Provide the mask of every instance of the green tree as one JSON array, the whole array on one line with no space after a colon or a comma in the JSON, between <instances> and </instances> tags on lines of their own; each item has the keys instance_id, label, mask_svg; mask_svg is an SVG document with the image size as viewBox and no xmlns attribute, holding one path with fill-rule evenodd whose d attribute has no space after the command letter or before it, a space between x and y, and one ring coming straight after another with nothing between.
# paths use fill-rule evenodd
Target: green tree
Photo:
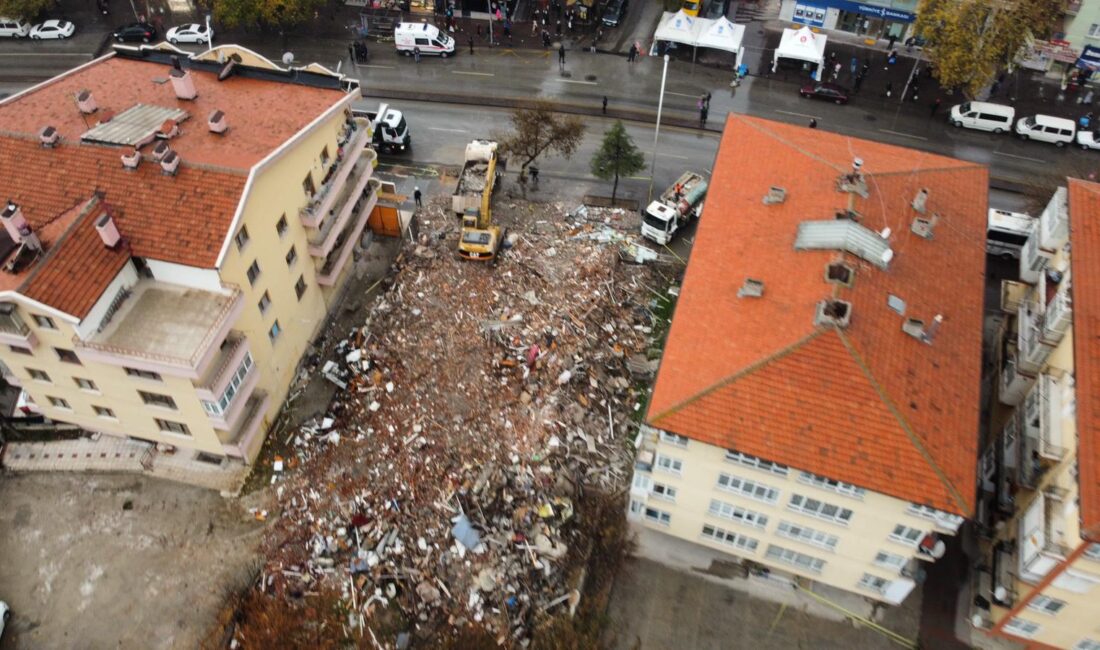
<instances>
[{"instance_id":1,"label":"green tree","mask_svg":"<svg viewBox=\"0 0 1100 650\"><path fill-rule=\"evenodd\" d=\"M555 153L567 159L572 157L583 137L585 126L579 117L562 115L555 112L551 103L545 100L536 100L532 108L526 109L518 108L513 111L510 118L513 128L512 133L498 138L502 153L520 158L521 162L520 181L525 182L527 167L544 153Z\"/></svg>"},{"instance_id":2,"label":"green tree","mask_svg":"<svg viewBox=\"0 0 1100 650\"><path fill-rule=\"evenodd\" d=\"M318 10L325 6L325 0L213 0L214 18L226 28L247 27L255 25L280 29L286 29L310 20Z\"/></svg>"},{"instance_id":3,"label":"green tree","mask_svg":"<svg viewBox=\"0 0 1100 650\"><path fill-rule=\"evenodd\" d=\"M614 180L612 196L612 204L614 205L620 176L628 176L642 170L645 164L644 156L627 133L622 122L617 120L605 134L601 146L594 154L590 165L592 173L597 177L604 180Z\"/></svg>"},{"instance_id":4,"label":"green tree","mask_svg":"<svg viewBox=\"0 0 1100 650\"><path fill-rule=\"evenodd\" d=\"M54 5L54 0L0 0L0 15L16 18L21 18L29 22L35 22L41 13Z\"/></svg>"},{"instance_id":5,"label":"green tree","mask_svg":"<svg viewBox=\"0 0 1100 650\"><path fill-rule=\"evenodd\" d=\"M989 84L999 71L1013 65L1032 38L1046 39L1060 22L1064 9L1064 0L921 0L915 30L927 41L923 51L935 67L935 76L943 87L960 89L969 96L974 96Z\"/></svg>"}]
</instances>

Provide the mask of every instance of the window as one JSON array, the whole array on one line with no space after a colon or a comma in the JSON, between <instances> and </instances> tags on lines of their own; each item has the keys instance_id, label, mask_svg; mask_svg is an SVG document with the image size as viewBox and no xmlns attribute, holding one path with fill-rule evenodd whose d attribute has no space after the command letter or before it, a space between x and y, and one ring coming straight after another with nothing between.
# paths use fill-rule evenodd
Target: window
<instances>
[{"instance_id":1,"label":"window","mask_svg":"<svg viewBox=\"0 0 1100 650\"><path fill-rule=\"evenodd\" d=\"M758 545L758 540L719 528L706 523L702 528L701 536L706 539L736 548L750 552L756 552Z\"/></svg>"},{"instance_id":2,"label":"window","mask_svg":"<svg viewBox=\"0 0 1100 650\"><path fill-rule=\"evenodd\" d=\"M9 349L14 353L33 356L33 351L30 349L25 347L14 345L9 345Z\"/></svg>"},{"instance_id":3,"label":"window","mask_svg":"<svg viewBox=\"0 0 1100 650\"><path fill-rule=\"evenodd\" d=\"M934 522L941 527L953 531L957 530L963 521L963 517L954 514L943 512L927 506L911 503L907 510L908 513Z\"/></svg>"},{"instance_id":4,"label":"window","mask_svg":"<svg viewBox=\"0 0 1100 650\"><path fill-rule=\"evenodd\" d=\"M788 505L791 510L846 526L850 521L853 513L848 509L797 494L793 494Z\"/></svg>"},{"instance_id":5,"label":"window","mask_svg":"<svg viewBox=\"0 0 1100 650\"><path fill-rule=\"evenodd\" d=\"M1072 650L1100 650L1100 642L1089 638L1084 638L1079 641L1073 646Z\"/></svg>"},{"instance_id":6,"label":"window","mask_svg":"<svg viewBox=\"0 0 1100 650\"><path fill-rule=\"evenodd\" d=\"M217 402L202 400L202 404L205 410L209 415L220 416L226 412L244 381L253 365L253 360L250 353L246 353L236 371L227 384L225 389Z\"/></svg>"},{"instance_id":7,"label":"window","mask_svg":"<svg viewBox=\"0 0 1100 650\"><path fill-rule=\"evenodd\" d=\"M65 400L61 398L53 397L47 397L49 404L56 408L66 409L71 410L69 403Z\"/></svg>"},{"instance_id":8,"label":"window","mask_svg":"<svg viewBox=\"0 0 1100 650\"><path fill-rule=\"evenodd\" d=\"M747 526L764 529L769 521L766 515L723 502L716 500L711 500L708 511L711 515L727 519Z\"/></svg>"},{"instance_id":9,"label":"window","mask_svg":"<svg viewBox=\"0 0 1100 650\"><path fill-rule=\"evenodd\" d=\"M26 368L26 370L31 379L36 381L47 382L51 382L50 376L46 372L39 370L31 368Z\"/></svg>"},{"instance_id":10,"label":"window","mask_svg":"<svg viewBox=\"0 0 1100 650\"><path fill-rule=\"evenodd\" d=\"M1041 625L1018 617L1013 617L1007 622L1003 628L1005 632L1024 638L1031 638L1037 634L1041 628Z\"/></svg>"},{"instance_id":11,"label":"window","mask_svg":"<svg viewBox=\"0 0 1100 650\"><path fill-rule=\"evenodd\" d=\"M924 536L924 532L922 530L901 524L897 524L889 537L892 540L910 546L916 546Z\"/></svg>"},{"instance_id":12,"label":"window","mask_svg":"<svg viewBox=\"0 0 1100 650\"><path fill-rule=\"evenodd\" d=\"M282 330L277 318L268 332L269 340L273 343L277 340Z\"/></svg>"},{"instance_id":13,"label":"window","mask_svg":"<svg viewBox=\"0 0 1100 650\"><path fill-rule=\"evenodd\" d=\"M251 286L254 286L256 281L260 275L261 271L257 261L255 259L250 266L247 271L247 278Z\"/></svg>"},{"instance_id":14,"label":"window","mask_svg":"<svg viewBox=\"0 0 1100 650\"><path fill-rule=\"evenodd\" d=\"M298 279L295 285L295 291L297 299L300 300L305 293L307 288L307 286L304 279L304 275L301 275Z\"/></svg>"},{"instance_id":15,"label":"window","mask_svg":"<svg viewBox=\"0 0 1100 650\"><path fill-rule=\"evenodd\" d=\"M864 573L858 583L859 588L880 594L884 593L891 581L868 573Z\"/></svg>"},{"instance_id":16,"label":"window","mask_svg":"<svg viewBox=\"0 0 1100 650\"><path fill-rule=\"evenodd\" d=\"M795 523L785 521L781 521L777 529L777 534L781 536L801 542L819 547L829 551L835 551L838 543L838 537Z\"/></svg>"},{"instance_id":17,"label":"window","mask_svg":"<svg viewBox=\"0 0 1100 650\"><path fill-rule=\"evenodd\" d=\"M1081 571L1072 568L1068 568L1057 576L1052 584L1058 588L1081 594L1089 593L1097 584L1100 584L1100 577Z\"/></svg>"},{"instance_id":18,"label":"window","mask_svg":"<svg viewBox=\"0 0 1100 650\"><path fill-rule=\"evenodd\" d=\"M720 473L717 484L720 489L738 494L756 500L767 503L775 503L779 496L779 490L771 487L725 473Z\"/></svg>"},{"instance_id":19,"label":"window","mask_svg":"<svg viewBox=\"0 0 1100 650\"><path fill-rule=\"evenodd\" d=\"M750 467L775 474L781 476L787 476L789 471L787 466L758 458L735 450L726 450L725 459L745 466Z\"/></svg>"},{"instance_id":20,"label":"window","mask_svg":"<svg viewBox=\"0 0 1100 650\"><path fill-rule=\"evenodd\" d=\"M677 493L677 489L673 487L660 483L655 482L651 489L651 494L657 497L668 501L675 502Z\"/></svg>"},{"instance_id":21,"label":"window","mask_svg":"<svg viewBox=\"0 0 1100 650\"><path fill-rule=\"evenodd\" d=\"M238 251L243 251L250 240L250 237L246 226L242 225L241 229L239 230L234 239Z\"/></svg>"},{"instance_id":22,"label":"window","mask_svg":"<svg viewBox=\"0 0 1100 650\"><path fill-rule=\"evenodd\" d=\"M292 245L285 257L286 263L288 267L293 267L294 264L297 258L296 248Z\"/></svg>"},{"instance_id":23,"label":"window","mask_svg":"<svg viewBox=\"0 0 1100 650\"><path fill-rule=\"evenodd\" d=\"M321 164L323 167L327 165L330 160L329 150L326 144L320 155Z\"/></svg>"},{"instance_id":24,"label":"window","mask_svg":"<svg viewBox=\"0 0 1100 650\"><path fill-rule=\"evenodd\" d=\"M276 230L279 237L282 238L286 233L288 229L288 225L285 213L280 218L276 224Z\"/></svg>"},{"instance_id":25,"label":"window","mask_svg":"<svg viewBox=\"0 0 1100 650\"><path fill-rule=\"evenodd\" d=\"M679 476L682 472L683 464L681 460L658 454L656 458L656 465L660 470L674 474Z\"/></svg>"},{"instance_id":26,"label":"window","mask_svg":"<svg viewBox=\"0 0 1100 650\"><path fill-rule=\"evenodd\" d=\"M316 191L312 176L310 173L307 173L302 183L303 192L304 191L308 198L313 198Z\"/></svg>"},{"instance_id":27,"label":"window","mask_svg":"<svg viewBox=\"0 0 1100 650\"><path fill-rule=\"evenodd\" d=\"M33 319L36 324L40 327L45 329L56 330L57 328L54 321L49 317L41 315L33 315Z\"/></svg>"},{"instance_id":28,"label":"window","mask_svg":"<svg viewBox=\"0 0 1100 650\"><path fill-rule=\"evenodd\" d=\"M139 395L144 403L148 405L158 406L163 408L176 409L176 405L172 397L164 395L142 391L138 391Z\"/></svg>"},{"instance_id":29,"label":"window","mask_svg":"<svg viewBox=\"0 0 1100 650\"><path fill-rule=\"evenodd\" d=\"M82 365L76 354L71 350L59 348L54 348L55 351L60 361L78 365Z\"/></svg>"},{"instance_id":30,"label":"window","mask_svg":"<svg viewBox=\"0 0 1100 650\"><path fill-rule=\"evenodd\" d=\"M908 559L904 556L879 550L874 560L874 564L881 567L899 570L907 564Z\"/></svg>"},{"instance_id":31,"label":"window","mask_svg":"<svg viewBox=\"0 0 1100 650\"><path fill-rule=\"evenodd\" d=\"M1100 24L1091 24L1087 32L1087 36L1090 38L1100 38Z\"/></svg>"},{"instance_id":32,"label":"window","mask_svg":"<svg viewBox=\"0 0 1100 650\"><path fill-rule=\"evenodd\" d=\"M182 435L190 435L188 427L184 424L172 421L160 419L154 419L160 431Z\"/></svg>"},{"instance_id":33,"label":"window","mask_svg":"<svg viewBox=\"0 0 1100 650\"><path fill-rule=\"evenodd\" d=\"M906 302L898 296L889 294L887 300L888 307L900 315L904 315L906 310Z\"/></svg>"},{"instance_id":34,"label":"window","mask_svg":"<svg viewBox=\"0 0 1100 650\"><path fill-rule=\"evenodd\" d=\"M687 437L661 430L659 434L661 441L673 445L686 448L688 445L689 440Z\"/></svg>"},{"instance_id":35,"label":"window","mask_svg":"<svg viewBox=\"0 0 1100 650\"><path fill-rule=\"evenodd\" d=\"M128 376L151 380L157 381L161 381L162 379L158 373L129 367L124 367L125 372Z\"/></svg>"},{"instance_id":36,"label":"window","mask_svg":"<svg viewBox=\"0 0 1100 650\"><path fill-rule=\"evenodd\" d=\"M837 481L820 476L807 472L800 472L799 481L820 488L833 491L839 494L855 498L862 499L865 493L865 490L850 484Z\"/></svg>"},{"instance_id":37,"label":"window","mask_svg":"<svg viewBox=\"0 0 1100 650\"><path fill-rule=\"evenodd\" d=\"M820 573L824 566L825 562L824 560L800 553L774 545L769 545L766 553L766 557L773 560L816 573Z\"/></svg>"},{"instance_id":38,"label":"window","mask_svg":"<svg viewBox=\"0 0 1100 650\"><path fill-rule=\"evenodd\" d=\"M194 458L196 461L219 466L223 465L224 458L225 457L205 452L198 452Z\"/></svg>"},{"instance_id":39,"label":"window","mask_svg":"<svg viewBox=\"0 0 1100 650\"><path fill-rule=\"evenodd\" d=\"M1028 609L1050 615L1055 615L1066 606L1066 602L1062 600L1039 594L1027 605Z\"/></svg>"},{"instance_id":40,"label":"window","mask_svg":"<svg viewBox=\"0 0 1100 650\"><path fill-rule=\"evenodd\" d=\"M644 513L645 518L650 521L661 525L668 526L670 523L671 515L667 512L650 507L646 507Z\"/></svg>"},{"instance_id":41,"label":"window","mask_svg":"<svg viewBox=\"0 0 1100 650\"><path fill-rule=\"evenodd\" d=\"M92 406L93 410L98 417L115 419L115 415L112 409L104 407L98 406Z\"/></svg>"},{"instance_id":42,"label":"window","mask_svg":"<svg viewBox=\"0 0 1100 650\"><path fill-rule=\"evenodd\" d=\"M260 300L258 304L258 307L261 314L265 314L270 306L271 302L268 291L265 291Z\"/></svg>"},{"instance_id":43,"label":"window","mask_svg":"<svg viewBox=\"0 0 1100 650\"><path fill-rule=\"evenodd\" d=\"M82 378L74 377L73 380L76 385L82 390L98 392L98 388L94 381Z\"/></svg>"}]
</instances>

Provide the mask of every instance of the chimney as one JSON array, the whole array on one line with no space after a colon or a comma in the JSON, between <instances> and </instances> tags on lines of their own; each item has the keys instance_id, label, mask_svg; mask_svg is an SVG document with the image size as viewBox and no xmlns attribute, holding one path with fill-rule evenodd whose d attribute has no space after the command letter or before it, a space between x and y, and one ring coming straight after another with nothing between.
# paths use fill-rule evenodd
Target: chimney
<instances>
[{"instance_id":1,"label":"chimney","mask_svg":"<svg viewBox=\"0 0 1100 650\"><path fill-rule=\"evenodd\" d=\"M121 240L120 234L110 215L105 213L97 221L95 227L105 246L113 250Z\"/></svg>"},{"instance_id":2,"label":"chimney","mask_svg":"<svg viewBox=\"0 0 1100 650\"><path fill-rule=\"evenodd\" d=\"M189 70L182 70L174 67L170 72L170 78L177 98L181 100L194 100L197 96L197 90L195 86L193 78Z\"/></svg>"},{"instance_id":3,"label":"chimney","mask_svg":"<svg viewBox=\"0 0 1100 650\"><path fill-rule=\"evenodd\" d=\"M787 192L785 188L776 186L772 186L763 200L764 205L780 204L784 202L786 197Z\"/></svg>"},{"instance_id":4,"label":"chimney","mask_svg":"<svg viewBox=\"0 0 1100 650\"><path fill-rule=\"evenodd\" d=\"M914 210L921 214L925 213L927 199L929 194L929 190L925 188L921 188L917 193L912 202L912 206Z\"/></svg>"},{"instance_id":5,"label":"chimney","mask_svg":"<svg viewBox=\"0 0 1100 650\"><path fill-rule=\"evenodd\" d=\"M175 151L170 151L160 162L163 174L172 175L174 176L180 164L181 158Z\"/></svg>"},{"instance_id":6,"label":"chimney","mask_svg":"<svg viewBox=\"0 0 1100 650\"><path fill-rule=\"evenodd\" d=\"M166 139L170 139L179 135L179 128L178 123L176 120L169 118L161 126L156 135L159 138Z\"/></svg>"},{"instance_id":7,"label":"chimney","mask_svg":"<svg viewBox=\"0 0 1100 650\"><path fill-rule=\"evenodd\" d=\"M97 125L105 124L111 121L114 116L114 112L106 109L100 113L96 121Z\"/></svg>"},{"instance_id":8,"label":"chimney","mask_svg":"<svg viewBox=\"0 0 1100 650\"><path fill-rule=\"evenodd\" d=\"M141 154L135 147L128 154L124 154L120 157L124 168L130 170L136 169L139 165L141 160Z\"/></svg>"},{"instance_id":9,"label":"chimney","mask_svg":"<svg viewBox=\"0 0 1100 650\"><path fill-rule=\"evenodd\" d=\"M98 106L91 92L86 89L77 94L77 104L80 111L84 114L90 114L94 113L98 110Z\"/></svg>"},{"instance_id":10,"label":"chimney","mask_svg":"<svg viewBox=\"0 0 1100 650\"><path fill-rule=\"evenodd\" d=\"M55 146L60 140L60 135L56 128L52 126L47 126L39 131L39 137L41 142L44 147L51 148Z\"/></svg>"},{"instance_id":11,"label":"chimney","mask_svg":"<svg viewBox=\"0 0 1100 650\"><path fill-rule=\"evenodd\" d=\"M171 151L171 149L167 142L161 141L157 143L152 152L153 159L158 162L162 161Z\"/></svg>"},{"instance_id":12,"label":"chimney","mask_svg":"<svg viewBox=\"0 0 1100 650\"><path fill-rule=\"evenodd\" d=\"M20 242L25 247L34 250L41 250L41 245L39 239L33 232L29 226L25 226L20 229Z\"/></svg>"},{"instance_id":13,"label":"chimney","mask_svg":"<svg viewBox=\"0 0 1100 650\"><path fill-rule=\"evenodd\" d=\"M738 298L749 297L761 297L764 292L764 283L763 281L751 278L746 278L743 284L737 293Z\"/></svg>"},{"instance_id":14,"label":"chimney","mask_svg":"<svg viewBox=\"0 0 1100 650\"><path fill-rule=\"evenodd\" d=\"M922 340L927 344L932 344L934 337L941 325L944 319L943 314L938 314L934 317L933 321L927 330L923 333Z\"/></svg>"},{"instance_id":15,"label":"chimney","mask_svg":"<svg viewBox=\"0 0 1100 650\"><path fill-rule=\"evenodd\" d=\"M827 299L818 303L814 318L814 326L833 325L839 328L846 328L850 322L852 307L851 303L845 301L833 299Z\"/></svg>"},{"instance_id":16,"label":"chimney","mask_svg":"<svg viewBox=\"0 0 1100 650\"><path fill-rule=\"evenodd\" d=\"M220 110L214 110L210 115L208 119L208 127L210 131L216 134L224 134L228 128L228 123L224 112Z\"/></svg>"},{"instance_id":17,"label":"chimney","mask_svg":"<svg viewBox=\"0 0 1100 650\"><path fill-rule=\"evenodd\" d=\"M0 221L14 243L21 243L24 238L24 231L31 232L28 225L19 206L9 199L6 208L0 214Z\"/></svg>"},{"instance_id":18,"label":"chimney","mask_svg":"<svg viewBox=\"0 0 1100 650\"><path fill-rule=\"evenodd\" d=\"M915 218L911 225L911 231L921 237L929 240L933 238L934 228L939 219L939 215L934 213L931 219L920 218L920 217Z\"/></svg>"}]
</instances>

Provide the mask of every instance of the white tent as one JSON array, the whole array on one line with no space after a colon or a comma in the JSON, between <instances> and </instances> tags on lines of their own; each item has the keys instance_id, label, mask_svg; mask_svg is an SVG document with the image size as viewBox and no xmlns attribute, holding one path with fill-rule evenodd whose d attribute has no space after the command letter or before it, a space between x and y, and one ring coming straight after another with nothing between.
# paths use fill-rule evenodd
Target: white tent
<instances>
[{"instance_id":1,"label":"white tent","mask_svg":"<svg viewBox=\"0 0 1100 650\"><path fill-rule=\"evenodd\" d=\"M745 29L743 25L734 24L724 17L715 20L692 17L681 10L675 13L664 12L654 37L656 41L669 41L691 46L695 48L704 47L726 50L736 54L738 65L743 54L742 41ZM695 56L693 51L693 62Z\"/></svg>"},{"instance_id":2,"label":"white tent","mask_svg":"<svg viewBox=\"0 0 1100 650\"><path fill-rule=\"evenodd\" d=\"M797 30L793 29L784 29L779 47L775 51L773 61L772 72L776 71L778 60L784 58L799 60L817 64L816 79L821 80L824 63L824 55L827 37L823 34L816 34L807 27L803 27Z\"/></svg>"},{"instance_id":3,"label":"white tent","mask_svg":"<svg viewBox=\"0 0 1100 650\"><path fill-rule=\"evenodd\" d=\"M695 46L699 35L699 19L688 15L681 10L674 13L666 12L663 15L655 35L655 40L669 41Z\"/></svg>"},{"instance_id":4,"label":"white tent","mask_svg":"<svg viewBox=\"0 0 1100 650\"><path fill-rule=\"evenodd\" d=\"M714 20L707 20L710 26L704 26L696 45L702 47L717 49L733 52L736 56L735 68L740 64L744 51L742 42L746 26L733 23L723 16Z\"/></svg>"}]
</instances>

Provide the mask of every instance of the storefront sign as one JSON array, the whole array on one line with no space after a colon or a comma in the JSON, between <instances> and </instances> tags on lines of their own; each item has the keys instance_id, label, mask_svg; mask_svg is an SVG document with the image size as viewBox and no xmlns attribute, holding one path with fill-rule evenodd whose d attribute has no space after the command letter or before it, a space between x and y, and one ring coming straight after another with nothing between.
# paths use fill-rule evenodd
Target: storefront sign
<instances>
[{"instance_id":1,"label":"storefront sign","mask_svg":"<svg viewBox=\"0 0 1100 650\"><path fill-rule=\"evenodd\" d=\"M795 22L811 26L822 27L824 24L827 7L819 6L801 3L796 3L792 17Z\"/></svg>"},{"instance_id":2,"label":"storefront sign","mask_svg":"<svg viewBox=\"0 0 1100 650\"><path fill-rule=\"evenodd\" d=\"M915 21L915 14L900 10L881 6L847 1L849 0L831 0L830 6L845 11L854 12L887 20L908 23Z\"/></svg>"},{"instance_id":3,"label":"storefront sign","mask_svg":"<svg viewBox=\"0 0 1100 650\"><path fill-rule=\"evenodd\" d=\"M1095 71L1100 70L1100 48L1089 45L1086 45L1084 50L1076 61L1076 67L1091 71Z\"/></svg>"}]
</instances>

